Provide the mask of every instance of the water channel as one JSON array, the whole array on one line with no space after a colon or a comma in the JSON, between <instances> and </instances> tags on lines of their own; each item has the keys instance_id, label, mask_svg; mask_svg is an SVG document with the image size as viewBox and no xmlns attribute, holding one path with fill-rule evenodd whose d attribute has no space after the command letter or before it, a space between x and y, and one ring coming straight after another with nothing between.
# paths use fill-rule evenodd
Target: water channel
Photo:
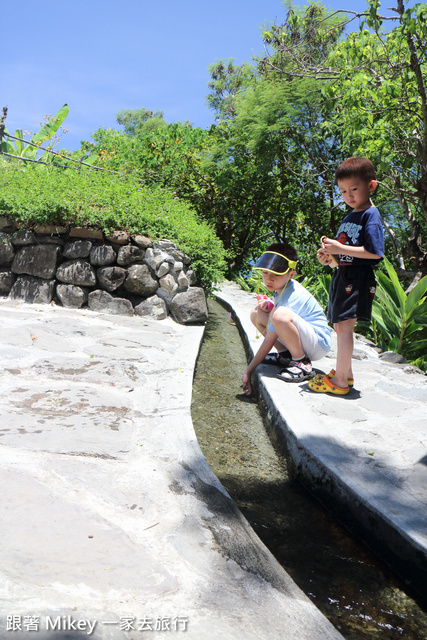
<instances>
[{"instance_id":1,"label":"water channel","mask_svg":"<svg viewBox=\"0 0 427 640\"><path fill-rule=\"evenodd\" d=\"M208 321L196 368L193 389L192 418L199 443L210 466L260 538L298 585L347 640L382 639L427 640L427 609L405 590L405 585L342 527L300 484L290 479L284 459L269 438L256 399L244 397L241 390L241 376L247 364L245 351L237 328L230 315L218 302L210 300Z\"/></svg>"}]
</instances>

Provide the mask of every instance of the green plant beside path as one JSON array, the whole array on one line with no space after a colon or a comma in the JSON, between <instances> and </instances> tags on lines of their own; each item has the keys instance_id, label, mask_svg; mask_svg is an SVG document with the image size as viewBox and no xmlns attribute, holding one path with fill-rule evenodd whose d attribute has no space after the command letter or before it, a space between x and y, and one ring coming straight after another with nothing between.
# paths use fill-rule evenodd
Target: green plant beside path
<instances>
[{"instance_id":1,"label":"green plant beside path","mask_svg":"<svg viewBox=\"0 0 427 640\"><path fill-rule=\"evenodd\" d=\"M62 171L44 166L24 166L3 162L1 168L0 214L14 221L25 223L28 228L42 224L85 226L102 230L107 234L114 230L124 230L130 233L147 235L154 239L167 238L176 243L190 258L201 285L209 291L213 282L221 280L225 267L225 252L222 244L209 224L200 220L193 208L166 189L142 186L138 180L132 177L119 177L97 172L75 172L70 170Z\"/></svg>"},{"instance_id":2,"label":"green plant beside path","mask_svg":"<svg viewBox=\"0 0 427 640\"><path fill-rule=\"evenodd\" d=\"M377 291L373 306L373 315L376 325L380 342L390 350L403 355L409 359L420 358L427 362L425 355L425 350L427 346L427 301L425 295L427 291L427 276L423 277L410 292L406 293L400 283L396 271L386 258L384 262L388 275L380 271L377 273L378 283Z\"/></svg>"}]
</instances>

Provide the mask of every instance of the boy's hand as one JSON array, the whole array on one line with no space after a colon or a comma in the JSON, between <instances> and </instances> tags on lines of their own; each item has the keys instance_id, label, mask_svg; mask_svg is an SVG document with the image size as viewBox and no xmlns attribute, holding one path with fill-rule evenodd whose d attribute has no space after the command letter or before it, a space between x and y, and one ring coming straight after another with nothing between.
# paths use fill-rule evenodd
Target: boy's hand
<instances>
[{"instance_id":1,"label":"boy's hand","mask_svg":"<svg viewBox=\"0 0 427 640\"><path fill-rule=\"evenodd\" d=\"M270 299L266 300L263 300L258 303L258 305L259 309L268 313L268 311L269 313L274 306L274 304Z\"/></svg>"},{"instance_id":2,"label":"boy's hand","mask_svg":"<svg viewBox=\"0 0 427 640\"><path fill-rule=\"evenodd\" d=\"M330 254L337 254L341 253L343 247L341 243L338 241L324 236L322 240L323 240L323 248Z\"/></svg>"},{"instance_id":3,"label":"boy's hand","mask_svg":"<svg viewBox=\"0 0 427 640\"><path fill-rule=\"evenodd\" d=\"M243 392L248 396L252 395L251 376L245 371L242 378L243 386Z\"/></svg>"},{"instance_id":4,"label":"boy's hand","mask_svg":"<svg viewBox=\"0 0 427 640\"><path fill-rule=\"evenodd\" d=\"M325 266L330 265L332 261L331 256L327 253L325 249L322 248L317 251L317 257L320 263Z\"/></svg>"},{"instance_id":5,"label":"boy's hand","mask_svg":"<svg viewBox=\"0 0 427 640\"><path fill-rule=\"evenodd\" d=\"M265 295L259 294L255 297L257 297L258 308L263 311L267 312L267 313L273 309L274 305L273 301L267 296Z\"/></svg>"}]
</instances>

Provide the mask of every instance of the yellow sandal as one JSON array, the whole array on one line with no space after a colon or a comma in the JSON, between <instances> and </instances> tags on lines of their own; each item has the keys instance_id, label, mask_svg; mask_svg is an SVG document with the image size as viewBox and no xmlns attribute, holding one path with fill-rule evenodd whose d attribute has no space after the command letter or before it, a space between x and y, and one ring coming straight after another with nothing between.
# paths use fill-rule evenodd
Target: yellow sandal
<instances>
[{"instance_id":1,"label":"yellow sandal","mask_svg":"<svg viewBox=\"0 0 427 640\"><path fill-rule=\"evenodd\" d=\"M321 374L317 374L314 380L320 381L323 380L324 375L322 372ZM354 378L348 378L347 381L349 387L352 387L354 384ZM335 374L335 370L333 369L332 368L328 374L325 374L330 378L332 378Z\"/></svg>"},{"instance_id":2,"label":"yellow sandal","mask_svg":"<svg viewBox=\"0 0 427 640\"><path fill-rule=\"evenodd\" d=\"M335 384L331 382L329 375L326 375L319 379L318 376L309 382L308 385L310 389L316 392L323 393L330 393L336 395L347 395L351 387L347 386L346 388L339 387Z\"/></svg>"}]
</instances>

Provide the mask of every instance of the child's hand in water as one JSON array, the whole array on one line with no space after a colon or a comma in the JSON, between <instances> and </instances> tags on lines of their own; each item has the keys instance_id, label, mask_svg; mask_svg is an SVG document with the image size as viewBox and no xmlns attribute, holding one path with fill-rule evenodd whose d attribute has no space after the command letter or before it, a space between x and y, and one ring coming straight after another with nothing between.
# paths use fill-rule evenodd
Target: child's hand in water
<instances>
[{"instance_id":1,"label":"child's hand in water","mask_svg":"<svg viewBox=\"0 0 427 640\"><path fill-rule=\"evenodd\" d=\"M248 396L252 395L251 376L245 371L242 378L243 386L243 392Z\"/></svg>"}]
</instances>

